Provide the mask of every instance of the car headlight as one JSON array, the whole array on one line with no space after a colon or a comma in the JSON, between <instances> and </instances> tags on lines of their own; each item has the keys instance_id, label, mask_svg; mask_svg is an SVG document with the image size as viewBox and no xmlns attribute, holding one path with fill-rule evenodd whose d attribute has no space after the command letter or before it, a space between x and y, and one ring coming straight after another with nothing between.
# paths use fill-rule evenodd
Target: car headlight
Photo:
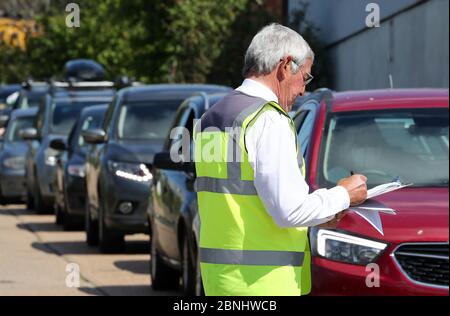
<instances>
[{"instance_id":1,"label":"car headlight","mask_svg":"<svg viewBox=\"0 0 450 316\"><path fill-rule=\"evenodd\" d=\"M24 169L25 167L25 158L23 157L10 157L12 158L8 158L3 161L3 165L7 168L14 169Z\"/></svg>"},{"instance_id":2,"label":"car headlight","mask_svg":"<svg viewBox=\"0 0 450 316\"><path fill-rule=\"evenodd\" d=\"M53 156L46 156L45 163L46 165L51 166L56 166L57 162L57 157Z\"/></svg>"},{"instance_id":3,"label":"car headlight","mask_svg":"<svg viewBox=\"0 0 450 316\"><path fill-rule=\"evenodd\" d=\"M84 178L85 176L85 165L77 165L73 164L75 165L69 165L67 171L69 175Z\"/></svg>"},{"instance_id":4,"label":"car headlight","mask_svg":"<svg viewBox=\"0 0 450 316\"><path fill-rule=\"evenodd\" d=\"M45 160L45 164L48 166L56 166L57 164L58 158L58 154L55 150L51 149L46 149L44 152Z\"/></svg>"},{"instance_id":5,"label":"car headlight","mask_svg":"<svg viewBox=\"0 0 450 316\"><path fill-rule=\"evenodd\" d=\"M365 265L376 261L376 260L386 248L388 244L354 236L347 234L331 230L315 228L312 228L310 235L313 253L330 260L343 262L352 264Z\"/></svg>"},{"instance_id":6,"label":"car headlight","mask_svg":"<svg viewBox=\"0 0 450 316\"><path fill-rule=\"evenodd\" d=\"M147 182L151 181L153 177L150 171L145 164L133 163L120 162L114 161L108 161L108 167L110 172L119 177L124 178L130 180L141 182Z\"/></svg>"}]
</instances>

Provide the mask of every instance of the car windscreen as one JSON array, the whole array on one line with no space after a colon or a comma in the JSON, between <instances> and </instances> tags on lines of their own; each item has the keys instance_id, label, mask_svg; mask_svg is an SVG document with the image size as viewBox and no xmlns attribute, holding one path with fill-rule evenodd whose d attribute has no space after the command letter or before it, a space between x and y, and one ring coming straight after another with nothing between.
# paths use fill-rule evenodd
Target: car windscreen
<instances>
[{"instance_id":1,"label":"car windscreen","mask_svg":"<svg viewBox=\"0 0 450 316\"><path fill-rule=\"evenodd\" d=\"M164 140L166 137L177 110L182 101L183 100L150 100L148 101L131 102L121 106L116 129L118 139L139 140Z\"/></svg>"},{"instance_id":2,"label":"car windscreen","mask_svg":"<svg viewBox=\"0 0 450 316\"><path fill-rule=\"evenodd\" d=\"M25 117L19 117L12 120L8 125L6 133L5 141L8 142L15 142L24 140L20 137L20 131L23 129L28 128L33 126L34 117L29 117L23 116Z\"/></svg>"},{"instance_id":3,"label":"car windscreen","mask_svg":"<svg viewBox=\"0 0 450 316\"><path fill-rule=\"evenodd\" d=\"M368 188L384 183L389 182L399 177L402 182L412 183L416 186L422 187L431 186L448 186L449 172L449 120L447 108L429 108L427 109L410 109L341 113L331 117L321 148L321 161L318 170L319 185L323 187L329 187L336 184L341 178L348 177L351 171L366 175L368 179Z\"/></svg>"},{"instance_id":4,"label":"car windscreen","mask_svg":"<svg viewBox=\"0 0 450 316\"><path fill-rule=\"evenodd\" d=\"M57 101L52 104L52 109L50 129L52 133L57 134L67 135L70 131L74 124L82 109L88 106L97 105L102 102L96 101L86 101L67 100L63 101Z\"/></svg>"}]
</instances>

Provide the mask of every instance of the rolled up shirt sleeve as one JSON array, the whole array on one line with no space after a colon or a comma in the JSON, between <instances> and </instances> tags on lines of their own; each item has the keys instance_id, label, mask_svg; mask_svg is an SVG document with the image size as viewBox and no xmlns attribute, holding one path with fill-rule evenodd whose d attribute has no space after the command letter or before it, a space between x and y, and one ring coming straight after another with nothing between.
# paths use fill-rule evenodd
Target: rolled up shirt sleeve
<instances>
[{"instance_id":1,"label":"rolled up shirt sleeve","mask_svg":"<svg viewBox=\"0 0 450 316\"><path fill-rule=\"evenodd\" d=\"M258 194L270 215L280 227L298 227L315 226L329 221L338 213L348 208L350 204L350 199L348 193L344 187L339 186L329 189L321 189L309 194L309 187L301 173L296 154L296 139L291 129L287 118L279 113L272 111L267 111L260 116L252 126L247 129L245 139L250 163L254 171L254 183Z\"/></svg>"}]
</instances>

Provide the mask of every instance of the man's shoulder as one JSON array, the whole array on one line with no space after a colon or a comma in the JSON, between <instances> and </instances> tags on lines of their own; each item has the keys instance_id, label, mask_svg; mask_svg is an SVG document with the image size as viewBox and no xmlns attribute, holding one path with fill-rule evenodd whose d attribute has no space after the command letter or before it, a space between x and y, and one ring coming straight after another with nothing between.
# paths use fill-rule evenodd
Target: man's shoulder
<instances>
[{"instance_id":1,"label":"man's shoulder","mask_svg":"<svg viewBox=\"0 0 450 316\"><path fill-rule=\"evenodd\" d=\"M238 117L256 105L258 107L262 106L267 102L262 98L250 96L236 90L231 92L210 108L202 117L202 127L216 127L224 131L226 127L232 127Z\"/></svg>"}]
</instances>

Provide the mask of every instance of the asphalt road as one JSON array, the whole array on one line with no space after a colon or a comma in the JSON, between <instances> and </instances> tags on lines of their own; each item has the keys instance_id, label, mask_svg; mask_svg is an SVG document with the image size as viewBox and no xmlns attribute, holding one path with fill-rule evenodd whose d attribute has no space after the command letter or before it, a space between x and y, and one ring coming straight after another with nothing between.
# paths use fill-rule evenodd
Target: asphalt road
<instances>
[{"instance_id":1,"label":"asphalt road","mask_svg":"<svg viewBox=\"0 0 450 316\"><path fill-rule=\"evenodd\" d=\"M119 254L101 254L98 249L86 246L84 232L78 231L64 232L60 226L55 225L55 217L51 215L37 215L20 205L13 206L0 206L0 296L19 295L73 295L77 296L92 295L125 295L144 296L167 295L182 295L178 292L159 292L151 290L149 270L149 237L145 235L139 235L127 236L126 250Z\"/></svg>"}]
</instances>

